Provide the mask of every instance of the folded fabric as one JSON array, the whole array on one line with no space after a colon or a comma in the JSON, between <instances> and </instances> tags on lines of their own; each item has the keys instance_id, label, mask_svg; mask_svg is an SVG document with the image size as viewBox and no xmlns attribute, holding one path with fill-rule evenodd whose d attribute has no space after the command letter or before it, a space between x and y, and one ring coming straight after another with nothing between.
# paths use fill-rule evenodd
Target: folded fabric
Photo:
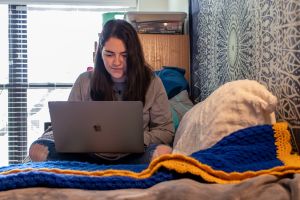
<instances>
[{"instance_id":1,"label":"folded fabric","mask_svg":"<svg viewBox=\"0 0 300 200\"><path fill-rule=\"evenodd\" d=\"M169 98L170 107L171 109L173 122L175 130L176 131L178 127L181 120L185 114L187 112L194 106L193 102L190 100L187 89L186 90L181 91L181 92L170 99Z\"/></svg>"},{"instance_id":2,"label":"folded fabric","mask_svg":"<svg viewBox=\"0 0 300 200\"><path fill-rule=\"evenodd\" d=\"M237 131L225 137L211 148L193 153L190 157L179 154L164 155L151 162L149 166L143 165L100 165L78 162L56 161L41 162L12 165L0 168L0 190L6 190L18 188L37 187L79 188L84 189L107 190L129 188L148 188L160 182L186 177L213 183L237 183L246 179L265 174L270 174L280 176L293 173L300 173L300 156L291 154L290 135L287 129L287 123L277 123L273 125L259 125Z\"/></svg>"},{"instance_id":3,"label":"folded fabric","mask_svg":"<svg viewBox=\"0 0 300 200\"><path fill-rule=\"evenodd\" d=\"M257 125L272 124L276 122L274 114L278 100L265 86L254 80L235 80L224 84L217 89L203 101L198 103L189 110L183 117L176 132L173 144L173 152L188 155L196 151L206 149L211 147L223 138L235 131Z\"/></svg>"},{"instance_id":4,"label":"folded fabric","mask_svg":"<svg viewBox=\"0 0 300 200\"><path fill-rule=\"evenodd\" d=\"M165 88L167 95L169 99L175 96L184 90L188 90L189 87L188 82L185 78L184 76L185 74L185 69L177 67L167 66L162 66L163 69L158 71L155 71L155 74L160 77Z\"/></svg>"}]
</instances>

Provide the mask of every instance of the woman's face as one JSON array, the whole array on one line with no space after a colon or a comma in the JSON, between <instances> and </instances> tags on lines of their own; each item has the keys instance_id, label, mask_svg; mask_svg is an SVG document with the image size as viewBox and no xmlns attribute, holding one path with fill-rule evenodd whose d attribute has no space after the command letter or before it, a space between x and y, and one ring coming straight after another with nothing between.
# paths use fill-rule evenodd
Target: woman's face
<instances>
[{"instance_id":1,"label":"woman's face","mask_svg":"<svg viewBox=\"0 0 300 200\"><path fill-rule=\"evenodd\" d=\"M110 37L106 42L102 50L102 56L106 70L111 76L113 81L116 82L124 82L126 78L127 64L126 60L127 58L127 52L124 44L123 41L117 38L113 37Z\"/></svg>"}]
</instances>

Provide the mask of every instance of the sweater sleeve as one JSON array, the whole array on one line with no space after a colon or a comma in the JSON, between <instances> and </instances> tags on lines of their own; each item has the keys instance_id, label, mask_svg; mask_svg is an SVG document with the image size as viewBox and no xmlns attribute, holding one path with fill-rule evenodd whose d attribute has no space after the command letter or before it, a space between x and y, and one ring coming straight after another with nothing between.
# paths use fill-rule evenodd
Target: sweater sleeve
<instances>
[{"instance_id":1,"label":"sweater sleeve","mask_svg":"<svg viewBox=\"0 0 300 200\"><path fill-rule=\"evenodd\" d=\"M174 128L172 118L169 101L164 87L161 81L158 77L155 77L147 92L146 99L145 107L149 109L149 119L148 128L144 129L144 142L147 147L150 143L158 144L170 144L173 142L174 132Z\"/></svg>"},{"instance_id":2,"label":"sweater sleeve","mask_svg":"<svg viewBox=\"0 0 300 200\"><path fill-rule=\"evenodd\" d=\"M73 86L69 95L68 101L82 101L86 100L88 92L89 82L89 72L85 72L80 75L79 76L76 80Z\"/></svg>"}]
</instances>

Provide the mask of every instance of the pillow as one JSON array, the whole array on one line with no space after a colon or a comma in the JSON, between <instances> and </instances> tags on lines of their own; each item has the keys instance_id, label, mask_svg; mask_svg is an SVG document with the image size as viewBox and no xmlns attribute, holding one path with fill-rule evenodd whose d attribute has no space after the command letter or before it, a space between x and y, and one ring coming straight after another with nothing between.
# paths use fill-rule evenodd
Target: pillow
<instances>
[{"instance_id":1,"label":"pillow","mask_svg":"<svg viewBox=\"0 0 300 200\"><path fill-rule=\"evenodd\" d=\"M264 86L253 80L238 80L236 81L228 82L216 90L205 100L197 104L185 114L180 123L175 135L173 146L173 153L180 153L188 155L196 151L202 150L211 147L224 137L237 130L260 124L272 124L276 122L274 113L277 102L277 98L268 91Z\"/></svg>"},{"instance_id":2,"label":"pillow","mask_svg":"<svg viewBox=\"0 0 300 200\"><path fill-rule=\"evenodd\" d=\"M158 71L155 71L155 74L161 79L166 91L168 98L169 99L180 93L181 91L189 89L188 88L188 82L185 78L184 76L185 74L185 69L177 67L165 66L163 66L163 69Z\"/></svg>"},{"instance_id":3,"label":"pillow","mask_svg":"<svg viewBox=\"0 0 300 200\"><path fill-rule=\"evenodd\" d=\"M181 120L185 113L193 107L193 104L189 97L187 90L183 90L178 94L170 99L169 100L170 105L172 114L173 122L175 130L176 131L178 127Z\"/></svg>"}]
</instances>

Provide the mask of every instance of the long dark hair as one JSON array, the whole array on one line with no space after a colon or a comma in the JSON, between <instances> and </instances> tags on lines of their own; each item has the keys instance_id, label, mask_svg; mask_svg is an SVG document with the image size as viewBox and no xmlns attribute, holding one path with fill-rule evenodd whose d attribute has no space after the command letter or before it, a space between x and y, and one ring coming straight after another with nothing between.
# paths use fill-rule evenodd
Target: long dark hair
<instances>
[{"instance_id":1,"label":"long dark hair","mask_svg":"<svg viewBox=\"0 0 300 200\"><path fill-rule=\"evenodd\" d=\"M91 89L90 93L92 100L99 101L106 101L115 100L114 93L112 88L113 82L110 75L105 68L103 60L101 53L103 48L105 44L109 38L114 37L122 40L125 45L127 53L127 60L126 58L127 66L127 77L126 86L123 97L123 100L132 101L141 101L145 104L145 96L150 83L153 76L153 72L150 67L146 62L144 56L143 50L139 39L137 33L130 23L124 20L117 19L108 21L104 26L99 38L98 47L96 52L95 63L95 67L91 81Z\"/></svg>"}]
</instances>

